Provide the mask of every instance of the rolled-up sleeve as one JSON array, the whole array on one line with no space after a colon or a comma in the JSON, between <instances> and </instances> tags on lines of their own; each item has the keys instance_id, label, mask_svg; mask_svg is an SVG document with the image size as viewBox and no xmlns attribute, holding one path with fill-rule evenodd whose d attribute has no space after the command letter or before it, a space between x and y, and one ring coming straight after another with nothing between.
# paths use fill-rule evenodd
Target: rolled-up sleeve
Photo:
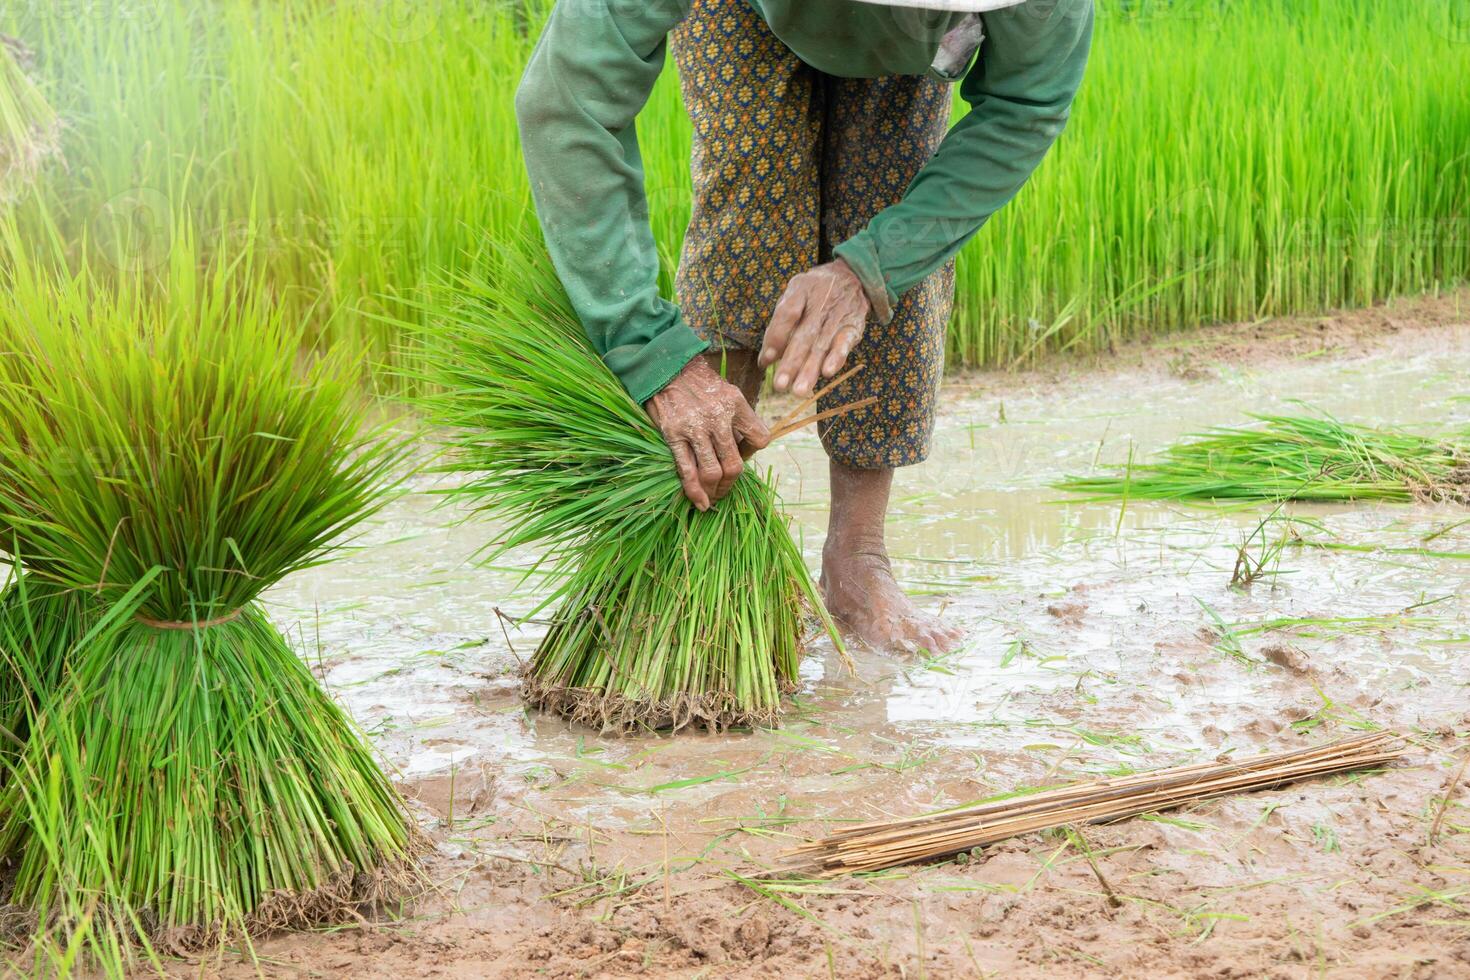
<instances>
[{"instance_id":1,"label":"rolled-up sleeve","mask_svg":"<svg viewBox=\"0 0 1470 980\"><path fill-rule=\"evenodd\" d=\"M639 403L658 392L689 360L707 346L682 319L677 308L661 296L658 286L659 258L649 224L642 161L634 120L646 103L665 61L668 32L687 14L688 0L560 0L552 12L517 91L516 104L522 147L540 223L551 258L594 347Z\"/></svg>"},{"instance_id":2,"label":"rolled-up sleeve","mask_svg":"<svg viewBox=\"0 0 1470 980\"><path fill-rule=\"evenodd\" d=\"M986 37L975 64L962 81L960 91L971 110L948 133L935 156L915 178L901 201L879 213L862 231L833 250L852 267L867 289L876 311L890 310L900 295L948 261L1026 183L1065 126L1086 65L1093 28L1092 0L1029 0L1021 5L983 15Z\"/></svg>"}]
</instances>

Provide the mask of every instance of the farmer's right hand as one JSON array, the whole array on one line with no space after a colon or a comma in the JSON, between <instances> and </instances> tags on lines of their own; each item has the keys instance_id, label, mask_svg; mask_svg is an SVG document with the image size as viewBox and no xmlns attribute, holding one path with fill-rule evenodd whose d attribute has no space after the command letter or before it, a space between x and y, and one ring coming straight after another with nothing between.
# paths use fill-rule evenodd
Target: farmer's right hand
<instances>
[{"instance_id":1,"label":"farmer's right hand","mask_svg":"<svg viewBox=\"0 0 1470 980\"><path fill-rule=\"evenodd\" d=\"M674 379L644 405L672 451L686 497L702 512L726 495L743 471L744 460L770 443L769 430L738 388L724 380L702 356L695 356Z\"/></svg>"}]
</instances>

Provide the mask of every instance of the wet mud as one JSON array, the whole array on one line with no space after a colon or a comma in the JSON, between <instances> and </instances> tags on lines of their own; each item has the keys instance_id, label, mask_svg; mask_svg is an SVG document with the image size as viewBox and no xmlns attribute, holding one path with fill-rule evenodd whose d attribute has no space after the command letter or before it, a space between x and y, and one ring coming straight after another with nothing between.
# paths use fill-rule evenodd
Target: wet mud
<instances>
[{"instance_id":1,"label":"wet mud","mask_svg":"<svg viewBox=\"0 0 1470 980\"><path fill-rule=\"evenodd\" d=\"M826 643L815 645L780 729L712 735L607 737L525 709L517 693L519 669L537 643L536 586L511 557L492 570L472 564L496 530L435 507L430 477L384 515L345 560L294 578L267 597L278 622L295 624L323 679L371 735L436 844L428 896L379 920L259 944L260 967L270 975L443 977L582 976L1470 976L1470 789L1455 777L1470 744L1470 510L1449 504L1203 508L1154 503L1079 504L1048 488L1059 477L1145 455L1188 433L1264 411L1326 410L1347 420L1440 430L1470 428L1470 313L1460 314L1461 297L1346 316L1320 330L1313 321L1221 328L1167 344L1121 351L1116 360L1019 375L965 376L949 388L932 460L901 474L889 533L901 581L926 607L968 630L968 642L947 657L896 657L855 647L851 671ZM1029 834L962 860L825 883L764 875L788 846L845 822L907 815L1023 788L1308 744L1367 726L1391 726L1414 736L1416 752L1401 770L1303 784L1067 834ZM809 562L818 564L825 522L826 464L814 434L788 437L759 459L775 472ZM1248 587L1231 586L1242 549L1262 548L1291 536ZM253 968L226 957L179 970L253 976Z\"/></svg>"}]
</instances>

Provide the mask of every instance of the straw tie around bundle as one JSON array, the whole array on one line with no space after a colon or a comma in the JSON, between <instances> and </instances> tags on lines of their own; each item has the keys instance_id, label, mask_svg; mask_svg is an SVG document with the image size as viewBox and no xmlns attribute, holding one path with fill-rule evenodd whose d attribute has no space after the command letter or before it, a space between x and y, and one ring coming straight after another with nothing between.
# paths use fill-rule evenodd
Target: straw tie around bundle
<instances>
[{"instance_id":1,"label":"straw tie around bundle","mask_svg":"<svg viewBox=\"0 0 1470 980\"><path fill-rule=\"evenodd\" d=\"M1118 778L1087 782L1004 800L904 819L857 825L792 849L785 856L788 862L826 876L878 870L953 855L1022 834L1082 823L1112 821L1231 794L1266 789L1303 779L1386 765L1407 753L1397 733L1384 731L1349 738L1317 747L1273 753L1239 761L1194 764Z\"/></svg>"},{"instance_id":2,"label":"straw tie around bundle","mask_svg":"<svg viewBox=\"0 0 1470 980\"><path fill-rule=\"evenodd\" d=\"M200 621L178 621L154 620L140 614L134 616L135 621L143 625L159 630L184 632L205 630L221 626L235 621L240 618L244 611L243 607L217 617Z\"/></svg>"}]
</instances>

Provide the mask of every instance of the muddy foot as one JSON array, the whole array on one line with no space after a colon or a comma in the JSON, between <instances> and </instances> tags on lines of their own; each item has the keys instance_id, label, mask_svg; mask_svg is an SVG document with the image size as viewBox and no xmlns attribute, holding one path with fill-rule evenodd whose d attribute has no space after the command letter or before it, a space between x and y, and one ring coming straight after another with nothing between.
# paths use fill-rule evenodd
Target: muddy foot
<instances>
[{"instance_id":1,"label":"muddy foot","mask_svg":"<svg viewBox=\"0 0 1470 980\"><path fill-rule=\"evenodd\" d=\"M921 650L936 654L953 650L964 637L963 630L943 624L937 617L920 612L894 579L888 558L882 550L855 550L847 554L830 543L824 550L821 584L829 611L849 631L875 649L909 652Z\"/></svg>"}]
</instances>

